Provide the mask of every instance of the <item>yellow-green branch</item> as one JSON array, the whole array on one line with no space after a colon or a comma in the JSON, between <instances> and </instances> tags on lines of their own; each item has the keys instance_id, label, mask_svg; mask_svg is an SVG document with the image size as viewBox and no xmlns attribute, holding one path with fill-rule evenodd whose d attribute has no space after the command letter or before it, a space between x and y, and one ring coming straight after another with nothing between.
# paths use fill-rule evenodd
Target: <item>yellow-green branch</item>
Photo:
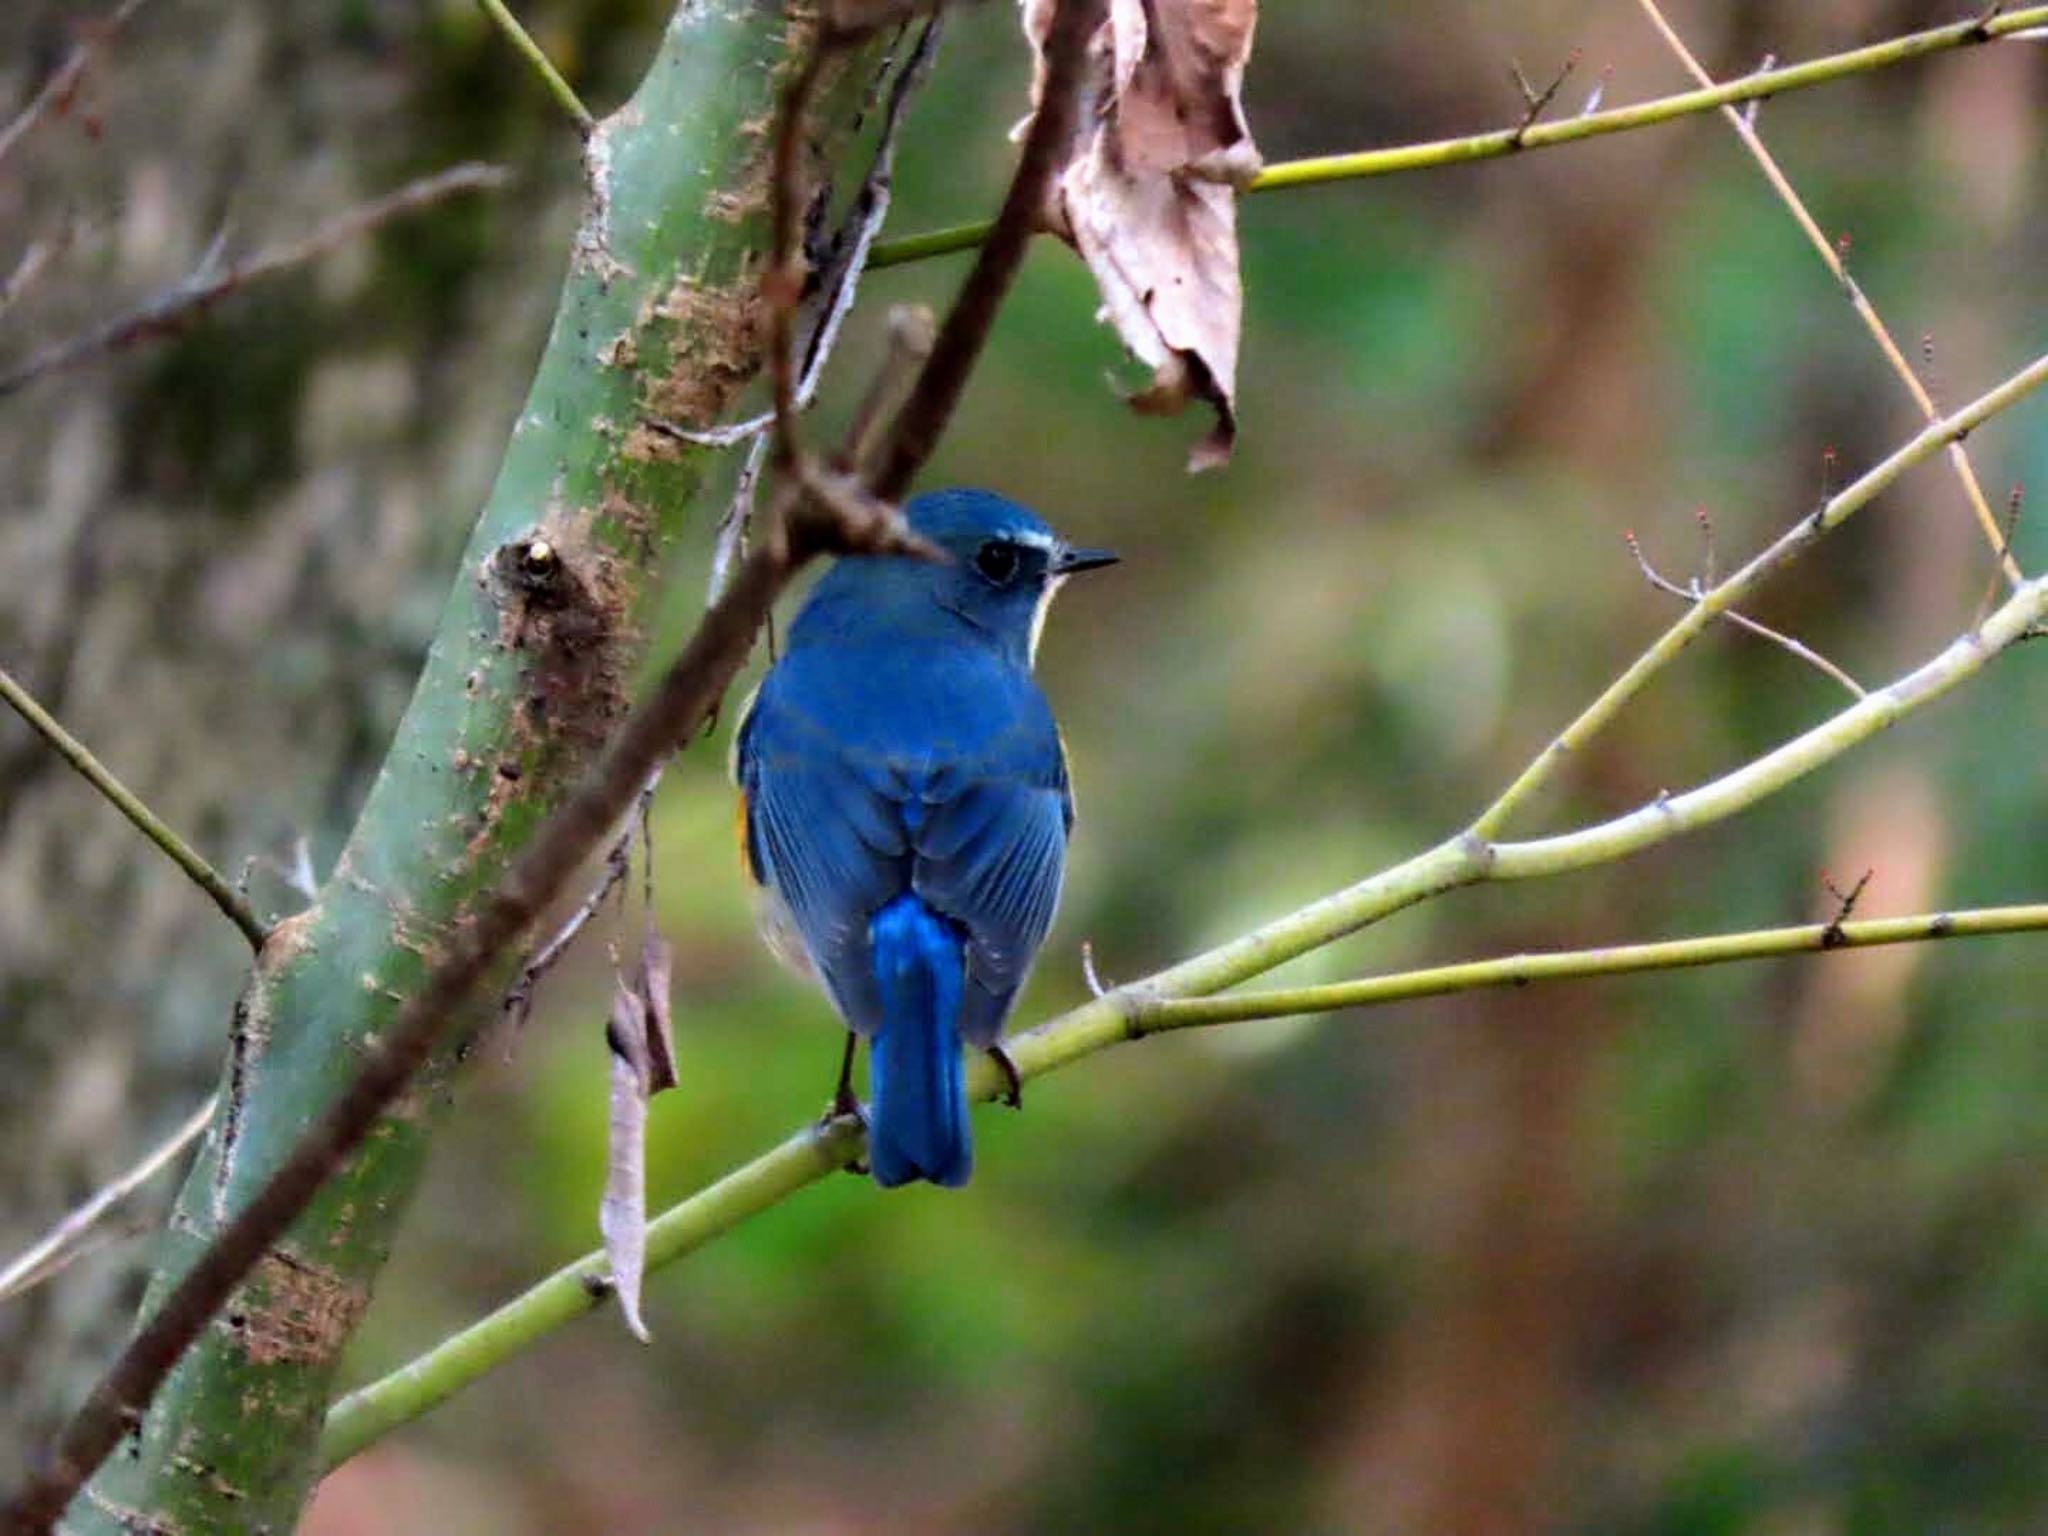
<instances>
[{"instance_id":1,"label":"yellow-green branch","mask_svg":"<svg viewBox=\"0 0 2048 1536\"><path fill-rule=\"evenodd\" d=\"M1776 957L1970 937L2004 935L2048 929L2048 904L2033 904L1850 922L1823 923L1582 950L1529 953L1402 972L1348 982L1193 999L1135 1000L1131 1005L1131 1027L1139 1034L1391 1004L1423 998L1548 981L1595 978L1684 969Z\"/></svg>"},{"instance_id":2,"label":"yellow-green branch","mask_svg":"<svg viewBox=\"0 0 2048 1536\"><path fill-rule=\"evenodd\" d=\"M194 848L175 833L105 767L83 743L69 733L41 704L6 671L0 668L0 697L64 760L182 870L244 934L255 949L261 949L268 932L245 900Z\"/></svg>"},{"instance_id":3,"label":"yellow-green branch","mask_svg":"<svg viewBox=\"0 0 2048 1536\"><path fill-rule=\"evenodd\" d=\"M1828 500L1818 511L1793 526L1774 543L1704 595L1534 759L1471 826L1472 835L1484 839L1495 837L1508 818L1547 782L1722 613L1730 611L1776 570L1871 502L1907 470L1967 436L1976 427L2048 382L2048 353L1947 418L1932 423L1895 452Z\"/></svg>"},{"instance_id":4,"label":"yellow-green branch","mask_svg":"<svg viewBox=\"0 0 2048 1536\"><path fill-rule=\"evenodd\" d=\"M2048 6L2042 4L1959 22L1799 64L1766 70L1726 83L1619 108L1451 139L1284 162L1266 167L1246 190L1257 192L1406 173L1490 159L1646 127L1729 106L1825 84L2048 25ZM876 243L868 262L870 270L905 264L976 247L987 234L989 224L978 221Z\"/></svg>"},{"instance_id":5,"label":"yellow-green branch","mask_svg":"<svg viewBox=\"0 0 2048 1536\"><path fill-rule=\"evenodd\" d=\"M1484 989L1672 970L1837 950L2048 930L2048 905L2025 905L1764 930L1578 951L1525 954L1403 972L1351 982L1219 997L1168 999L1123 994L1121 1035L1130 1039L1187 1028L1389 1004ZM570 1320L598 1306L608 1293L605 1256L594 1250L400 1369L341 1400L330 1413L320 1448L322 1466L330 1470L399 1426L427 1413L463 1387ZM674 1262L759 1212L844 1166L860 1149L859 1130L848 1120L800 1133L660 1216L648 1229L648 1268ZM1024 1076L1038 1076L1048 1067L1018 1063Z\"/></svg>"}]
</instances>

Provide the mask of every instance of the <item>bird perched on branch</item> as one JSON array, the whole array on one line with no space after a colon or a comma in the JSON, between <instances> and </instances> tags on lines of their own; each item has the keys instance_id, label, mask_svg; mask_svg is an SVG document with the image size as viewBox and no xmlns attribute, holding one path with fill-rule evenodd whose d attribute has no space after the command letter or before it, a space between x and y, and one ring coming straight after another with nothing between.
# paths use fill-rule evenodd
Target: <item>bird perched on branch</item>
<instances>
[{"instance_id":1,"label":"bird perched on branch","mask_svg":"<svg viewBox=\"0 0 2048 1536\"><path fill-rule=\"evenodd\" d=\"M943 562L884 556L841 560L815 587L791 627L786 648L749 703L734 739L743 864L762 893L762 931L779 958L818 979L849 1028L836 1108L858 1110L850 1080L856 1038L870 1040L869 1162L877 1184L965 1184L973 1166L962 1045L990 1052L1005 1073L1014 1104L1018 1078L996 1042L1054 914L1073 814L1063 743L1031 669L1050 600L1068 575L1114 563L1114 554L1070 546L1027 509L987 491L951 490L918 497L905 508L911 527L949 557Z\"/></svg>"}]
</instances>

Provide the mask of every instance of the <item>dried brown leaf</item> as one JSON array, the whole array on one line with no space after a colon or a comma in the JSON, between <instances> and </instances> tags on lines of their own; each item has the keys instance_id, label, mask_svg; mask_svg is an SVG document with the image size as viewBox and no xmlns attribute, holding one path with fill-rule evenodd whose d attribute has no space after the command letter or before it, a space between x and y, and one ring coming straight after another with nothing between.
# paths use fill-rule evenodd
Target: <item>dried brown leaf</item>
<instances>
[{"instance_id":1,"label":"dried brown leaf","mask_svg":"<svg viewBox=\"0 0 2048 1536\"><path fill-rule=\"evenodd\" d=\"M1195 471L1227 462L1235 437L1234 391L1242 305L1235 194L1261 166L1241 107L1242 80L1256 25L1256 0L1112 0L1092 44L1081 126L1054 185L1046 222L1078 251L1096 278L1106 314L1133 355L1153 370L1152 382L1129 398L1134 409L1155 414L1176 412L1197 397L1214 406L1216 425L1190 456ZM1038 57L1034 104L1044 79L1043 44L1053 13L1053 0L1022 0L1023 27Z\"/></svg>"},{"instance_id":2,"label":"dried brown leaf","mask_svg":"<svg viewBox=\"0 0 2048 1536\"><path fill-rule=\"evenodd\" d=\"M648 1092L648 1012L644 1000L621 979L616 986L606 1035L611 1054L610 1107L606 1186L600 1204L599 1221L614 1291L627 1328L643 1343L651 1341L639 1308L644 1265L646 1220L645 1193L645 1140Z\"/></svg>"},{"instance_id":3,"label":"dried brown leaf","mask_svg":"<svg viewBox=\"0 0 2048 1536\"><path fill-rule=\"evenodd\" d=\"M674 1054L670 999L674 955L673 948L659 933L650 917L643 940L636 982L646 1013L647 1079L649 1096L678 1086Z\"/></svg>"},{"instance_id":4,"label":"dried brown leaf","mask_svg":"<svg viewBox=\"0 0 2048 1536\"><path fill-rule=\"evenodd\" d=\"M646 1233L645 1183L647 1103L653 1095L677 1085L670 1007L673 950L649 918L636 964L618 972L607 1030L611 1061L606 1187L600 1203L599 1222L616 1297L628 1328L641 1342L650 1342L640 1309Z\"/></svg>"}]
</instances>

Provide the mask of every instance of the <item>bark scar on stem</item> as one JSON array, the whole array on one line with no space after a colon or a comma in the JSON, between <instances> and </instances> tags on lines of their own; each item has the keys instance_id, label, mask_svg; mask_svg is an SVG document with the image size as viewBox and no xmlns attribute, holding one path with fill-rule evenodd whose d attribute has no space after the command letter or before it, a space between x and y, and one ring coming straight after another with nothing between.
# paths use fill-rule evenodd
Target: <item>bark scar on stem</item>
<instances>
[{"instance_id":1,"label":"bark scar on stem","mask_svg":"<svg viewBox=\"0 0 2048 1536\"><path fill-rule=\"evenodd\" d=\"M636 331L661 322L671 331L666 349L670 366L649 375L638 414L699 429L720 419L741 390L758 375L762 363L764 331L759 279L749 263L727 285L710 285L682 275L646 306ZM622 451L628 459L643 461L677 460L689 448L649 426L644 418L631 429Z\"/></svg>"},{"instance_id":2,"label":"bark scar on stem","mask_svg":"<svg viewBox=\"0 0 2048 1536\"><path fill-rule=\"evenodd\" d=\"M629 706L621 657L622 642L631 636L627 592L616 576L615 557L599 546L593 531L598 515L586 507L567 511L552 508L539 527L498 547L486 563L483 581L498 605L498 645L518 660L518 704L509 712L507 739L493 749L499 769L492 775L478 829L467 851L481 856L506 808L556 777L542 770L558 754L587 762L600 752ZM609 512L634 512L632 503L606 503Z\"/></svg>"},{"instance_id":3,"label":"bark scar on stem","mask_svg":"<svg viewBox=\"0 0 2048 1536\"><path fill-rule=\"evenodd\" d=\"M253 1364L320 1364L332 1359L349 1337L370 1296L367 1284L349 1281L331 1270L274 1249L260 1260L223 1318L239 1348Z\"/></svg>"},{"instance_id":4,"label":"bark scar on stem","mask_svg":"<svg viewBox=\"0 0 2048 1536\"><path fill-rule=\"evenodd\" d=\"M232 1011L229 1047L228 1082L220 1114L220 1133L214 1169L212 1199L214 1219L224 1220L251 1074L271 1041L268 992L271 981L305 951L320 909L317 904L274 924Z\"/></svg>"}]
</instances>

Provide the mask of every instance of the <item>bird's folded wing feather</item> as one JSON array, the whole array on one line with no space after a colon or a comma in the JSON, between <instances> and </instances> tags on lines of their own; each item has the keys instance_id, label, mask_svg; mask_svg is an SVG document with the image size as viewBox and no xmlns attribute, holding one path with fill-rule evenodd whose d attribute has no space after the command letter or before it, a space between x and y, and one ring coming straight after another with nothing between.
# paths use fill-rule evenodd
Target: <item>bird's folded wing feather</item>
<instances>
[{"instance_id":1,"label":"bird's folded wing feather","mask_svg":"<svg viewBox=\"0 0 2048 1536\"><path fill-rule=\"evenodd\" d=\"M801 673L771 680L742 724L735 764L745 808L747 856L756 874L780 898L833 997L852 1026L870 1034L882 1022L868 952L867 919L891 898L910 889L967 934L968 976L959 1023L962 1036L977 1047L993 1043L1050 925L1059 893L1070 812L1063 752L1042 700L1031 687L1002 726L976 740L895 752L822 729Z\"/></svg>"}]
</instances>

